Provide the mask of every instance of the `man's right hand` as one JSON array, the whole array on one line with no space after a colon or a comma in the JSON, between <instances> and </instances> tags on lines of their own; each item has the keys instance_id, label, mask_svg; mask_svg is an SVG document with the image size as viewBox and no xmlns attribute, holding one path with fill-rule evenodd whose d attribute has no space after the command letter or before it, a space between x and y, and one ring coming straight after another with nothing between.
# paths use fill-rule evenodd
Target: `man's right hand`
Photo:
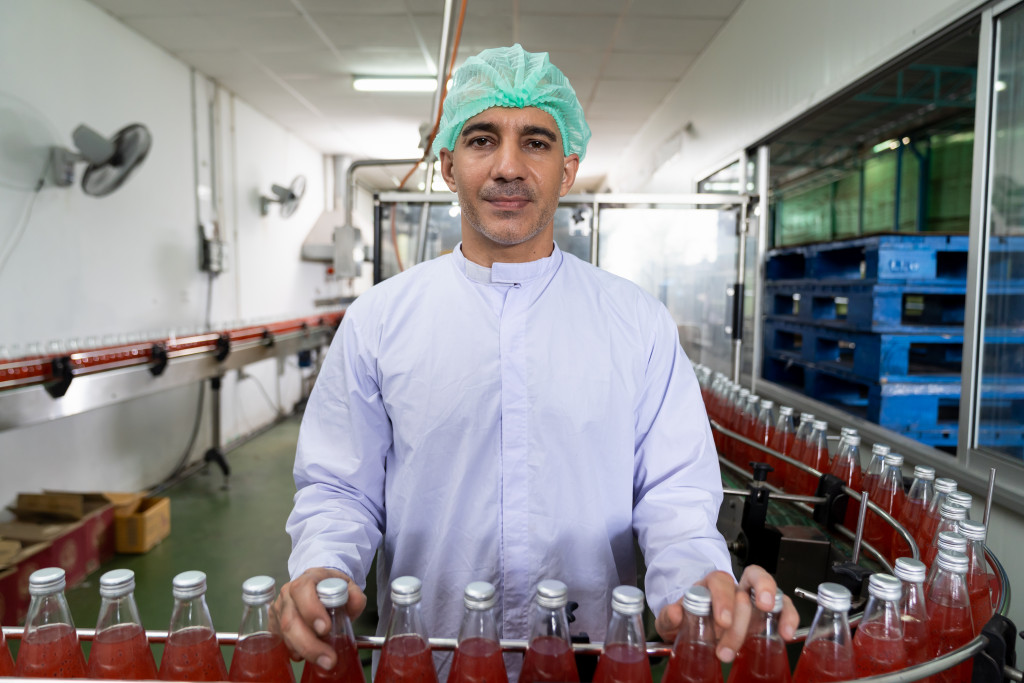
<instances>
[{"instance_id":1,"label":"man's right hand","mask_svg":"<svg viewBox=\"0 0 1024 683\"><path fill-rule=\"evenodd\" d=\"M330 670L336 663L336 654L332 647L319 638L328 633L330 621L327 611L318 598L316 587L321 580L328 578L340 578L348 582L349 592L346 611L350 619L356 619L366 606L366 597L362 590L347 576L338 570L326 568L316 568L308 570L292 581L283 585L277 598L270 610L271 629L280 635L294 659L314 662L323 669Z\"/></svg>"}]
</instances>

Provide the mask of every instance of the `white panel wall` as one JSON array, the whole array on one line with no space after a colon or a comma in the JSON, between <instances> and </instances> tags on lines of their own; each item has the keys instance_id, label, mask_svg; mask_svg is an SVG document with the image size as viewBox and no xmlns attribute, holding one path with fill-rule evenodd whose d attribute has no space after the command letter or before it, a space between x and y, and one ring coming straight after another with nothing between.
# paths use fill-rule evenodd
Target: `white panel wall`
<instances>
[{"instance_id":1,"label":"white panel wall","mask_svg":"<svg viewBox=\"0 0 1024 683\"><path fill-rule=\"evenodd\" d=\"M208 277L198 270L190 69L84 0L0 0L0 159L0 250L17 228L32 194L10 187L30 185L36 172L20 161L24 145L71 144L71 131L83 121L106 135L133 121L147 124L155 141L148 159L120 190L103 199L88 197L78 188L44 188L38 196L23 236L0 278L0 345L47 344L51 341L195 327L203 323ZM227 240L228 271L213 281L212 321L216 327L238 320L287 318L312 313L315 298L333 293L322 266L299 262L299 246L325 205L323 155L223 90L217 101L222 236ZM186 448L197 407L198 385L41 425L0 433L0 506L9 503L17 491L49 488L130 490L153 484L171 472ZM238 381L234 373L226 378L223 394L223 440L227 442L267 423L281 407L288 412L300 394L300 376L294 358L280 366L273 360L246 368L249 378ZM307 176L306 196L295 215L284 221L275 205L268 217L259 216L258 195L275 183L287 185L297 173ZM191 457L199 457L210 445L207 417Z\"/></svg>"},{"instance_id":2,"label":"white panel wall","mask_svg":"<svg viewBox=\"0 0 1024 683\"><path fill-rule=\"evenodd\" d=\"M778 128L852 82L879 67L935 31L983 3L979 0L860 0L851 3L838 0L746 0L634 138L606 182L613 191L648 191L687 192L695 189L697 176Z\"/></svg>"}]
</instances>

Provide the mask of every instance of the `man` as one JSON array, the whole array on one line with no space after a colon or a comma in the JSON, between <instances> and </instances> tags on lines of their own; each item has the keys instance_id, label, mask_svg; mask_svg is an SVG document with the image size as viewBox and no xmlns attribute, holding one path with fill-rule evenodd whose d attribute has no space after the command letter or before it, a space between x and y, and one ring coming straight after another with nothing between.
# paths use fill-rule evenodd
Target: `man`
<instances>
[{"instance_id":1,"label":"man","mask_svg":"<svg viewBox=\"0 0 1024 683\"><path fill-rule=\"evenodd\" d=\"M390 613L389 580L405 574L421 577L429 632L436 637L456 637L466 584L488 579L498 587L501 637L527 638L529 605L537 582L552 577L567 582L571 599L580 603L574 628L602 640L613 586L635 582L634 533L648 565L645 586L661 637L671 643L683 615L679 603L686 588L698 581L711 589L721 660L730 662L746 634L752 587L763 609L773 604L775 582L760 568L750 568L736 585L724 541L715 526L722 495L717 458L695 376L679 344L676 326L663 306L635 285L564 254L553 244L553 216L559 199L571 189L590 134L574 91L546 54L529 54L517 45L472 57L457 71L435 142L445 181L461 200L462 243L451 254L423 263L371 289L350 306L305 411L294 469L298 491L288 528L293 540L290 583L283 586L271 617L294 654L329 668L335 656L316 636L326 629L326 613L315 598L315 582L330 575L350 581L349 614L362 612L366 571L383 540L378 572L381 631ZM781 632L791 637L798 617L788 602Z\"/></svg>"}]
</instances>

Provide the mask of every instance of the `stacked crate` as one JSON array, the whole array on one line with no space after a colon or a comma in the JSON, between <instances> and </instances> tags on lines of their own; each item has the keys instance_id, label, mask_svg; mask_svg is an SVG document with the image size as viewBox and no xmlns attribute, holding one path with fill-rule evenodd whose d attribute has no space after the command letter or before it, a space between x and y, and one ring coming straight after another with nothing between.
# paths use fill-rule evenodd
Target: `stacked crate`
<instances>
[{"instance_id":1,"label":"stacked crate","mask_svg":"<svg viewBox=\"0 0 1024 683\"><path fill-rule=\"evenodd\" d=\"M967 235L888 234L771 250L766 263L764 342L764 377L931 446L950 449L957 445L968 246ZM985 330L988 344L1019 344L1024 352L1024 281L1000 276L1001 255L1024 250L1024 243L1009 242L990 256L991 283L988 295L988 308L1000 311L1004 328ZM1024 409L1024 382L1000 379L985 382L983 396L986 406L998 406L1003 415L1019 415ZM1012 418L999 425L985 420L979 442L1015 449L1024 447L1024 423Z\"/></svg>"}]
</instances>

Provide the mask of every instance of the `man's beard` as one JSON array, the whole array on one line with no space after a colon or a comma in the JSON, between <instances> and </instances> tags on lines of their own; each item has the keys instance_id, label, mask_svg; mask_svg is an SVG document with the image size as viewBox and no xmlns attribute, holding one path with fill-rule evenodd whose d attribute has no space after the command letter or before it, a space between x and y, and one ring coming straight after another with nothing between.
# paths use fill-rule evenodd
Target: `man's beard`
<instances>
[{"instance_id":1,"label":"man's beard","mask_svg":"<svg viewBox=\"0 0 1024 683\"><path fill-rule=\"evenodd\" d=\"M492 242L505 246L512 246L527 242L542 232L551 222L558 204L557 199L549 205L540 205L541 210L536 223L525 232L520 229L520 224L502 223L502 227L497 229L488 226L482 221L474 203L463 201L460 191L460 202L463 215L472 228ZM479 193L478 200L487 201L510 197L523 197L532 202L536 200L536 193L522 182L512 182L503 185L486 188ZM498 212L498 218L513 219L516 211Z\"/></svg>"}]
</instances>

